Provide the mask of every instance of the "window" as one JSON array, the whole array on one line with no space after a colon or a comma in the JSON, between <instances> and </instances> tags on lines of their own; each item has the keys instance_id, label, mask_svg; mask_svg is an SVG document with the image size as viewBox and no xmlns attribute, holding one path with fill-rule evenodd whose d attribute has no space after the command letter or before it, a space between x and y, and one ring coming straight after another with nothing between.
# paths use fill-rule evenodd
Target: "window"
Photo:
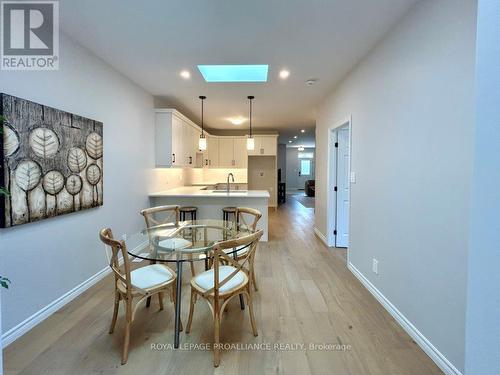
<instances>
[{"instance_id":1,"label":"window","mask_svg":"<svg viewBox=\"0 0 500 375\"><path fill-rule=\"evenodd\" d=\"M309 176L311 173L311 160L303 159L301 160L300 161L300 174L303 176Z\"/></svg>"}]
</instances>

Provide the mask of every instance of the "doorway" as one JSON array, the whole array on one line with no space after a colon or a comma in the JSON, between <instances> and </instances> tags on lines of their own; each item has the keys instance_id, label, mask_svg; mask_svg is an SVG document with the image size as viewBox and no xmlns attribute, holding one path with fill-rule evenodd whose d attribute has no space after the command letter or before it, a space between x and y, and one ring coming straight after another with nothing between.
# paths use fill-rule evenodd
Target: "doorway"
<instances>
[{"instance_id":1,"label":"doorway","mask_svg":"<svg viewBox=\"0 0 500 375\"><path fill-rule=\"evenodd\" d=\"M315 179L315 148L311 147L306 147L303 151L299 151L297 147L288 147L286 150L286 187L289 192L304 191L306 181Z\"/></svg>"},{"instance_id":2,"label":"doorway","mask_svg":"<svg viewBox=\"0 0 500 375\"><path fill-rule=\"evenodd\" d=\"M351 118L343 121L330 129L329 140L329 167L328 190L328 213L327 217L328 233L327 239L329 246L345 248L349 247L349 224L350 202L350 190L351 174L350 170L351 152Z\"/></svg>"}]
</instances>

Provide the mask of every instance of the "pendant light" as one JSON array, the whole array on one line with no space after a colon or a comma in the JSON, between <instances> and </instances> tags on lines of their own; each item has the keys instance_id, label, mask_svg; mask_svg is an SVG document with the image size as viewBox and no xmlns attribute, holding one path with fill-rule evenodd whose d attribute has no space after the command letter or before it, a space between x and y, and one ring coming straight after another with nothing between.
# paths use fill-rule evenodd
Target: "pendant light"
<instances>
[{"instance_id":1,"label":"pendant light","mask_svg":"<svg viewBox=\"0 0 500 375\"><path fill-rule=\"evenodd\" d=\"M201 101L201 125L202 131L199 140L199 150L203 151L207 149L207 142L206 138L204 134L204 101L206 98L206 96L198 96Z\"/></svg>"},{"instance_id":2,"label":"pendant light","mask_svg":"<svg viewBox=\"0 0 500 375\"><path fill-rule=\"evenodd\" d=\"M254 139L252 135L252 101L254 98L254 96L250 96L246 97L249 99L249 135L247 139L247 150L252 151L250 150L254 150L255 146Z\"/></svg>"}]
</instances>

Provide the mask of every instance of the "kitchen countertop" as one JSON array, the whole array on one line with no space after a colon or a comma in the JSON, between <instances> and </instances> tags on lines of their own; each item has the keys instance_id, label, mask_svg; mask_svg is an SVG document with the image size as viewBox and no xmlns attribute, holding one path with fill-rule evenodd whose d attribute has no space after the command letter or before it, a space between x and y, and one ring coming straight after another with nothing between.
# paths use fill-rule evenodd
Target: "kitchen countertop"
<instances>
[{"instance_id":1,"label":"kitchen countertop","mask_svg":"<svg viewBox=\"0 0 500 375\"><path fill-rule=\"evenodd\" d=\"M225 184L228 182L205 182L201 183L193 183L190 185L195 186L203 186L203 187L216 185L221 184ZM239 181L233 182L231 180L230 184L247 184L247 182L241 182Z\"/></svg>"},{"instance_id":2,"label":"kitchen countertop","mask_svg":"<svg viewBox=\"0 0 500 375\"><path fill-rule=\"evenodd\" d=\"M266 190L250 190L244 191L232 190L228 195L226 192L222 192L214 193L213 190L202 190L207 188L207 185L201 185L199 186L185 186L149 194L149 197L153 198L160 197L185 197L208 198L215 198L219 197L230 198L270 198L270 193Z\"/></svg>"}]
</instances>

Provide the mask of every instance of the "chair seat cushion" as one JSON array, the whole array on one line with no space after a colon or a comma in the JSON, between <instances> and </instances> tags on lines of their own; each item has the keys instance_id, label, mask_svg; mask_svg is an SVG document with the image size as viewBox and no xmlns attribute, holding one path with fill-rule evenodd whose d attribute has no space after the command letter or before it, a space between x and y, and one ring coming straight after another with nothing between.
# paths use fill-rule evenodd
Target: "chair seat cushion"
<instances>
[{"instance_id":1,"label":"chair seat cushion","mask_svg":"<svg viewBox=\"0 0 500 375\"><path fill-rule=\"evenodd\" d=\"M204 272L197 275L193 278L193 282L199 287L204 290L208 290L214 288L214 268ZM237 287L244 285L247 280L246 274L242 271L237 271L239 272L235 275L223 285L220 287L219 292L224 293ZM219 282L221 282L232 273L237 269L232 266L219 266Z\"/></svg>"},{"instance_id":2,"label":"chair seat cushion","mask_svg":"<svg viewBox=\"0 0 500 375\"><path fill-rule=\"evenodd\" d=\"M174 277L171 271L165 266L161 264L154 264L146 266L131 271L131 284L135 287L143 289L148 289L159 286L172 280Z\"/></svg>"},{"instance_id":3,"label":"chair seat cushion","mask_svg":"<svg viewBox=\"0 0 500 375\"><path fill-rule=\"evenodd\" d=\"M182 238L167 238L169 239L160 240L158 244L162 247L168 249L182 249L187 248L192 246L191 242Z\"/></svg>"}]
</instances>

